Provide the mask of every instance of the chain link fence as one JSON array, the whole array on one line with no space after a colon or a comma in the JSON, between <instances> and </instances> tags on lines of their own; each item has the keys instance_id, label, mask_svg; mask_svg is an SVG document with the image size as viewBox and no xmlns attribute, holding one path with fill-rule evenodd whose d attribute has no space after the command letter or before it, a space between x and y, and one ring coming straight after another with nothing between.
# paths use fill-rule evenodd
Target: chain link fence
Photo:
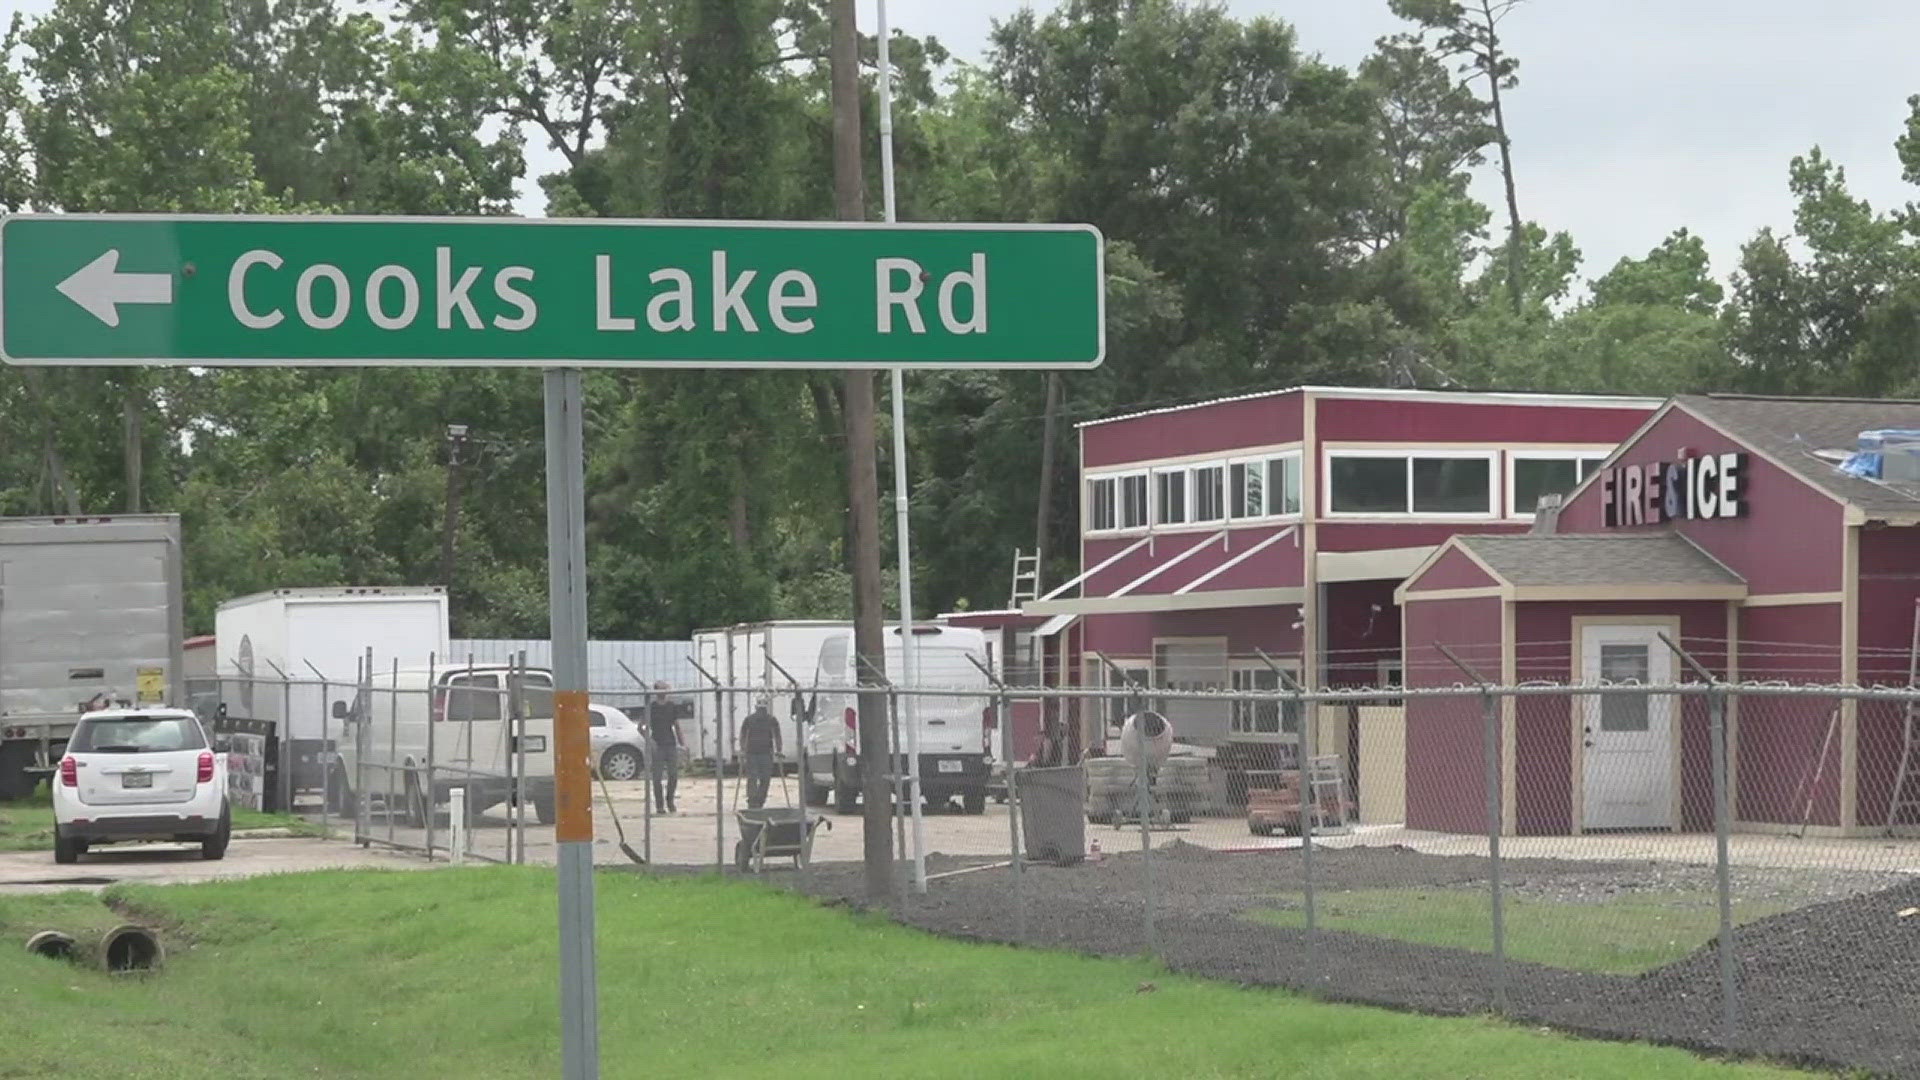
<instances>
[{"instance_id":1,"label":"chain link fence","mask_svg":"<svg viewBox=\"0 0 1920 1080\"><path fill-rule=\"evenodd\" d=\"M889 743L921 752L889 758L885 829L896 861L886 896L867 895L856 716L846 687L673 686L624 711L599 703L633 686L594 691L596 863L743 873L814 895L881 907L909 924L965 937L1117 955L1153 954L1178 971L1440 1013L1493 1013L1563 1029L1897 1072L1920 1068L1920 878L1920 764L1913 738L1920 691L1701 681L1656 685L1461 685L1363 690L1107 688L889 688ZM358 840L446 858L551 863L551 697L542 671L508 665L467 669L468 682L375 668L351 685L292 680L221 685L222 704L286 717L284 803ZM692 738L697 693L724 722L705 741Z\"/></svg>"}]
</instances>

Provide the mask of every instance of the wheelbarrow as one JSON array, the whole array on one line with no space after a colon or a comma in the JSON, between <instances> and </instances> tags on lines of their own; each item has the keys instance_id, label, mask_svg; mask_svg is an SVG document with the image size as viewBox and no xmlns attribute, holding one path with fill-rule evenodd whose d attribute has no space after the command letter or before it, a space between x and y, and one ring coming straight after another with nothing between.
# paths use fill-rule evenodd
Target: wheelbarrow
<instances>
[{"instance_id":1,"label":"wheelbarrow","mask_svg":"<svg viewBox=\"0 0 1920 1080\"><path fill-rule=\"evenodd\" d=\"M832 829L832 822L823 815L812 814L803 808L762 808L737 810L736 815L740 836L735 849L736 868L741 872L762 873L767 859L792 858L796 871L809 865L814 835L821 826Z\"/></svg>"}]
</instances>

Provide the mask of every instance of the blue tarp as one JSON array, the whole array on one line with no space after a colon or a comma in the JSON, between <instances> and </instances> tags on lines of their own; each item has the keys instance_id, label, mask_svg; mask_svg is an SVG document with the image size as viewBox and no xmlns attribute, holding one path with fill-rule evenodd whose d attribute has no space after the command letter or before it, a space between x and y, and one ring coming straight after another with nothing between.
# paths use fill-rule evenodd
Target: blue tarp
<instances>
[{"instance_id":1,"label":"blue tarp","mask_svg":"<svg viewBox=\"0 0 1920 1080\"><path fill-rule=\"evenodd\" d=\"M1890 452L1906 455L1920 455L1920 430L1906 429L1880 429L1861 432L1857 451L1851 454L1838 465L1840 471L1856 476L1876 480L1883 479L1886 473L1885 456Z\"/></svg>"}]
</instances>

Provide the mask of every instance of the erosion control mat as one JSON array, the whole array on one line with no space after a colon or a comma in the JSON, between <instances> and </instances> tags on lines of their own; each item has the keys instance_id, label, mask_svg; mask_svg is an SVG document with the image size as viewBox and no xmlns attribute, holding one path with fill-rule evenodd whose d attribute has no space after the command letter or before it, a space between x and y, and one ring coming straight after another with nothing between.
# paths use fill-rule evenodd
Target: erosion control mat
<instances>
[{"instance_id":1,"label":"erosion control mat","mask_svg":"<svg viewBox=\"0 0 1920 1080\"><path fill-rule=\"evenodd\" d=\"M1898 914L1920 905L1920 882L1897 875L1737 868L1733 879L1744 923L1735 932L1742 1009L1735 1046L1723 1041L1711 866L1509 858L1501 864L1509 898L1508 955L1535 955L1505 964L1505 1016L1583 1034L1660 1042L1920 1078L1920 916ZM1324 997L1443 1014L1478 1013L1498 1008L1495 967L1485 945L1487 859L1471 856L1432 856L1397 847L1315 849L1313 864L1320 932L1303 932L1301 859L1297 851L1228 854L1175 841L1151 856L1154 908L1149 929L1144 868L1137 850L1070 868L1030 866L1015 889L1011 871L995 869L937 879L925 896L906 895L894 916L911 925L952 936L1112 955L1158 954L1172 970L1248 984L1307 990ZM858 864L817 863L803 885L816 896L859 904L864 880ZM1601 973L1609 941L1650 939L1661 964L1635 974ZM1325 927L1355 924L1346 895L1368 900L1367 935ZM935 855L928 862L935 873L982 862ZM1461 940L1449 940L1447 926L1463 923Z\"/></svg>"}]
</instances>

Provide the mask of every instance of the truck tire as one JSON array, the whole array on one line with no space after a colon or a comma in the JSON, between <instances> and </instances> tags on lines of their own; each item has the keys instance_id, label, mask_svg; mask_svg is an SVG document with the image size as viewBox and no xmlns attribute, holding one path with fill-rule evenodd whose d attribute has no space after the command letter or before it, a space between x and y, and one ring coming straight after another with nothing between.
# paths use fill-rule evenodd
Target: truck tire
<instances>
[{"instance_id":1,"label":"truck tire","mask_svg":"<svg viewBox=\"0 0 1920 1080\"><path fill-rule=\"evenodd\" d=\"M979 815L984 813L986 802L986 792L982 789L970 789L962 793L962 804L964 811L967 815Z\"/></svg>"},{"instance_id":2,"label":"truck tire","mask_svg":"<svg viewBox=\"0 0 1920 1080\"><path fill-rule=\"evenodd\" d=\"M423 790L420 778L410 771L405 777L404 786L404 800L405 822L408 827L422 829L426 828L432 813L432 804Z\"/></svg>"},{"instance_id":3,"label":"truck tire","mask_svg":"<svg viewBox=\"0 0 1920 1080\"><path fill-rule=\"evenodd\" d=\"M68 838L56 823L54 841L54 860L56 864L71 864L76 863L80 855L86 852L86 843Z\"/></svg>"},{"instance_id":4,"label":"truck tire","mask_svg":"<svg viewBox=\"0 0 1920 1080\"><path fill-rule=\"evenodd\" d=\"M833 772L835 780L833 791L835 810L842 814L852 814L858 810L859 788L858 778L847 779L843 775L845 770L836 756Z\"/></svg>"},{"instance_id":5,"label":"truck tire","mask_svg":"<svg viewBox=\"0 0 1920 1080\"><path fill-rule=\"evenodd\" d=\"M556 797L554 793L549 792L544 794L535 794L532 799L533 806L538 822L543 825L554 825L557 821Z\"/></svg>"},{"instance_id":6,"label":"truck tire","mask_svg":"<svg viewBox=\"0 0 1920 1080\"><path fill-rule=\"evenodd\" d=\"M357 803L343 769L336 765L329 768L326 778L324 792L324 805L335 816L345 818L355 817L357 813Z\"/></svg>"}]
</instances>

